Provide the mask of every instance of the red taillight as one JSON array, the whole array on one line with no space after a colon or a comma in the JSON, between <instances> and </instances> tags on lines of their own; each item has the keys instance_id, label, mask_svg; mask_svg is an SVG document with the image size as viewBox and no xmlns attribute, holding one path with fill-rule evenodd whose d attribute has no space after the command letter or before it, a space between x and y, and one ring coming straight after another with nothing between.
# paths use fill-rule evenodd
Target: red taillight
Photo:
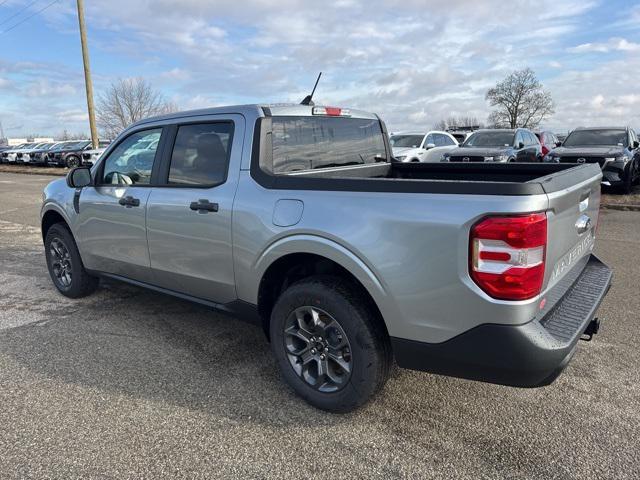
<instances>
[{"instance_id":1,"label":"red taillight","mask_svg":"<svg viewBox=\"0 0 640 480\"><path fill-rule=\"evenodd\" d=\"M519 216L499 216L486 218L472 227L470 239L470 276L480 288L494 298L506 300L526 300L539 294L542 288L545 268L545 258L547 238L547 218L545 212Z\"/></svg>"}]
</instances>

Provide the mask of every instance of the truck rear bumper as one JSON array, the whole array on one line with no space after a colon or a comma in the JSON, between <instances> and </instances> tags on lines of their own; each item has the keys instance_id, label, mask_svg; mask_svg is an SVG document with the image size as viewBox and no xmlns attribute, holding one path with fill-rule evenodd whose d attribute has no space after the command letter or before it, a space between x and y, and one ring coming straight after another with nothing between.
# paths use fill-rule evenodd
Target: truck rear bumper
<instances>
[{"instance_id":1,"label":"truck rear bumper","mask_svg":"<svg viewBox=\"0 0 640 480\"><path fill-rule=\"evenodd\" d=\"M611 270L592 254L581 273L566 293L543 318L521 325L483 324L442 343L426 343L391 337L396 363L401 367L444 375L518 387L537 387L551 384L567 365L575 351L577 342L593 320L600 303L610 288L612 276Z\"/></svg>"}]
</instances>

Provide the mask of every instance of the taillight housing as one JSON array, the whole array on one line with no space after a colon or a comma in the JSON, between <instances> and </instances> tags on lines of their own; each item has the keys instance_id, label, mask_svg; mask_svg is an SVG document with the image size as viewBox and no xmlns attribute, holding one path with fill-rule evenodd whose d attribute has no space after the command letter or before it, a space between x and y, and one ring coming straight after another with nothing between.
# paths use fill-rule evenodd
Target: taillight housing
<instances>
[{"instance_id":1,"label":"taillight housing","mask_svg":"<svg viewBox=\"0 0 640 480\"><path fill-rule=\"evenodd\" d=\"M537 296L541 291L544 277L547 236L547 217L545 213L533 213L528 215L508 216L493 216L485 218L472 227L470 235L470 276L479 287L491 297L504 300L525 300Z\"/></svg>"}]
</instances>

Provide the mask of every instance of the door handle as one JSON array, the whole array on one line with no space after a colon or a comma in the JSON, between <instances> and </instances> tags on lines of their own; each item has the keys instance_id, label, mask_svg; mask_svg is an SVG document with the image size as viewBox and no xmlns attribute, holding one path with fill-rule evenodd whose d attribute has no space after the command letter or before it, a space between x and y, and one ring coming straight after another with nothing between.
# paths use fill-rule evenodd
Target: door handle
<instances>
[{"instance_id":1,"label":"door handle","mask_svg":"<svg viewBox=\"0 0 640 480\"><path fill-rule=\"evenodd\" d=\"M131 196L125 196L127 197L120 198L118 202L121 205L126 207L127 208L134 207L138 207L140 204L140 200Z\"/></svg>"},{"instance_id":2,"label":"door handle","mask_svg":"<svg viewBox=\"0 0 640 480\"><path fill-rule=\"evenodd\" d=\"M210 200L204 199L200 199L190 203L190 209L199 213L218 212L219 207L217 203L212 203L208 201Z\"/></svg>"}]
</instances>

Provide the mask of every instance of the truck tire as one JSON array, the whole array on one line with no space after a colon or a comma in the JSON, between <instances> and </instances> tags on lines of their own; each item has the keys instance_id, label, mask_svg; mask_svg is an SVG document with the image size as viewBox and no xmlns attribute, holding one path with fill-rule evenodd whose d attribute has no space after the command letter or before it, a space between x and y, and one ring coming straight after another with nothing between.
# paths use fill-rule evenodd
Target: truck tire
<instances>
[{"instance_id":1,"label":"truck tire","mask_svg":"<svg viewBox=\"0 0 640 480\"><path fill-rule=\"evenodd\" d=\"M388 377L392 363L392 356L389 338L375 309L361 292L349 282L340 277L324 275L304 279L289 286L278 299L271 313L270 332L272 350L284 379L298 395L317 408L337 413L346 413L364 404L383 387Z\"/></svg>"},{"instance_id":2,"label":"truck tire","mask_svg":"<svg viewBox=\"0 0 640 480\"><path fill-rule=\"evenodd\" d=\"M85 269L75 242L71 233L65 225L58 223L50 227L45 237L45 254L49 273L54 284L60 293L71 298L81 298L94 292L98 287L99 279L88 274Z\"/></svg>"}]
</instances>

